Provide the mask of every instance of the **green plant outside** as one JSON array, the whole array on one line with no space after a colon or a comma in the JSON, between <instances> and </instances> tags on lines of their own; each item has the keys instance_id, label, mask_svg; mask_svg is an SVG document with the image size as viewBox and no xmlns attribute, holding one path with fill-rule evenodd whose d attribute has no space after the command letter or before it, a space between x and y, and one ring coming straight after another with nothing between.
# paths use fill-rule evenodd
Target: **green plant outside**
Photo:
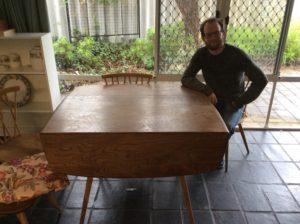
<instances>
[{"instance_id":1,"label":"green plant outside","mask_svg":"<svg viewBox=\"0 0 300 224\"><path fill-rule=\"evenodd\" d=\"M238 26L240 27L229 27L227 35L227 42L237 46L242 49L248 54L257 59L268 57L269 58L274 58L276 55L280 32L279 34L278 28L270 27L262 29L258 27L244 27Z\"/></svg>"},{"instance_id":2,"label":"green plant outside","mask_svg":"<svg viewBox=\"0 0 300 224\"><path fill-rule=\"evenodd\" d=\"M182 70L187 64L196 50L196 48L193 36L189 34L186 34L184 24L183 22L179 22L173 24L161 26L160 37L160 69L169 73L176 72L176 68Z\"/></svg>"},{"instance_id":3,"label":"green plant outside","mask_svg":"<svg viewBox=\"0 0 300 224\"><path fill-rule=\"evenodd\" d=\"M133 69L139 70L140 69L152 71L154 67L154 28L148 30L146 38L142 38L120 43L112 43L105 40L95 40L90 37L83 37L80 33L72 44L64 37L59 38L54 43L54 47L57 63L60 70L77 70L94 74L106 72ZM185 31L183 22L161 26L160 39L160 70L172 73L180 70L180 73L184 69L196 50L196 48L192 35L187 35ZM268 58L274 61L277 51L280 32L280 27L270 27L262 29L255 27L229 27L227 35L227 42L239 47L254 58L258 60L262 58ZM299 24L291 25L283 58L283 64L290 64L295 62L299 59L300 53L300 41Z\"/></svg>"},{"instance_id":4,"label":"green plant outside","mask_svg":"<svg viewBox=\"0 0 300 224\"><path fill-rule=\"evenodd\" d=\"M135 61L139 66L143 66L143 64L146 69L152 70L154 67L154 29L150 28L147 33L147 37L142 39L136 39L132 44L128 53L129 58Z\"/></svg>"},{"instance_id":5,"label":"green plant outside","mask_svg":"<svg viewBox=\"0 0 300 224\"><path fill-rule=\"evenodd\" d=\"M282 62L283 64L288 65L295 63L300 57L300 22L296 23L292 23L290 27L288 35Z\"/></svg>"},{"instance_id":6,"label":"green plant outside","mask_svg":"<svg viewBox=\"0 0 300 224\"><path fill-rule=\"evenodd\" d=\"M59 69L67 69L73 65L75 59L75 55L74 53L75 49L73 45L68 41L66 37L62 37L54 41L53 48L54 48L57 65Z\"/></svg>"}]
</instances>

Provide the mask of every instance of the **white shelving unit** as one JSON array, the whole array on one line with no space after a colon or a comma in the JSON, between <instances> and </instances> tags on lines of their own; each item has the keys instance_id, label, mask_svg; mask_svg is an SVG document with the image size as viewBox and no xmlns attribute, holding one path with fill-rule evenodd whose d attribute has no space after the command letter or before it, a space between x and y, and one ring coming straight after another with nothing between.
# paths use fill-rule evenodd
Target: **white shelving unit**
<instances>
[{"instance_id":1,"label":"white shelving unit","mask_svg":"<svg viewBox=\"0 0 300 224\"><path fill-rule=\"evenodd\" d=\"M4 70L0 70L0 80L8 74L18 74L23 76L29 80L31 85L31 97L29 102L25 105L18 108L19 116L18 120L22 130L25 132L40 131L47 121L52 113L61 102L61 95L59 89L59 84L58 80L55 60L51 34L49 33L17 33L13 36L9 37L0 37L0 55L10 55L15 53L19 55L21 60L21 66L17 68L9 68ZM43 60L40 60L39 70L35 69L31 64L30 55L30 51L37 46L41 47ZM13 85L14 80L10 80L8 85Z\"/></svg>"}]
</instances>

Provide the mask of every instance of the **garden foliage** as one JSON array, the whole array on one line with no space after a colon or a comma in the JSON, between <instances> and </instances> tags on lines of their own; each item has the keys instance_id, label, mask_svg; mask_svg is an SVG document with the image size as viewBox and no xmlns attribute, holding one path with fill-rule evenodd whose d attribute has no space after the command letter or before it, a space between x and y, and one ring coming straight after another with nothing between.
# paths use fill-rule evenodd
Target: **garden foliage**
<instances>
[{"instance_id":1,"label":"garden foliage","mask_svg":"<svg viewBox=\"0 0 300 224\"><path fill-rule=\"evenodd\" d=\"M58 67L61 70L65 70L78 71L93 74L101 74L106 72L147 70L152 71L154 68L154 42L155 38L154 29L152 28L148 30L147 37L123 42L112 43L104 39L96 40L92 37L86 36L84 37L78 32L73 42L68 41L66 37L62 37L54 41L55 54ZM183 22L171 24L161 26L160 35L160 54L159 62L161 71L166 71L170 72L177 71L182 72L196 50L197 47L192 36L186 34ZM280 33L277 28L271 27L260 29L257 27L245 27L241 26L229 28L226 41L241 48L252 57L258 60L267 58L274 60L278 49L279 37ZM291 64L299 60L300 54L300 35L299 30L300 24L292 24L289 32L283 57L283 64Z\"/></svg>"}]
</instances>

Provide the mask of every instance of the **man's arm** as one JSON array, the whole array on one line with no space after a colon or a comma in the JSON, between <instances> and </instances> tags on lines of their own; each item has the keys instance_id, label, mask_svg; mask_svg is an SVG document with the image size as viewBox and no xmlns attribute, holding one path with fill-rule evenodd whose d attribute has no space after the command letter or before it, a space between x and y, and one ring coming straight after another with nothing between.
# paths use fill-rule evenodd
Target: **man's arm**
<instances>
[{"instance_id":1,"label":"man's arm","mask_svg":"<svg viewBox=\"0 0 300 224\"><path fill-rule=\"evenodd\" d=\"M203 93L208 96L212 94L213 92L211 88L199 81L196 77L196 76L198 72L201 68L201 60L200 51L198 50L194 55L191 60L186 70L185 71L181 80L183 86L184 86L191 89L202 92Z\"/></svg>"},{"instance_id":2,"label":"man's arm","mask_svg":"<svg viewBox=\"0 0 300 224\"><path fill-rule=\"evenodd\" d=\"M248 57L247 57L245 73L248 78L251 82L251 84L247 90L238 98L234 100L233 105L237 107L240 107L249 103L250 103L256 99L261 93L265 87L267 85L268 81L266 76L258 66Z\"/></svg>"}]
</instances>

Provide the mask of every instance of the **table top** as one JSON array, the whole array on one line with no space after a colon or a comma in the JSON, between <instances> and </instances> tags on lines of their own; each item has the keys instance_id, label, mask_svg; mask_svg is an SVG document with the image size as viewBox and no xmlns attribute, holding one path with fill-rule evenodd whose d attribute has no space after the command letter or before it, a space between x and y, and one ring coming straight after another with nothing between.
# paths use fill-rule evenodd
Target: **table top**
<instances>
[{"instance_id":1,"label":"table top","mask_svg":"<svg viewBox=\"0 0 300 224\"><path fill-rule=\"evenodd\" d=\"M226 128L215 108L209 102L206 96L196 91L190 90L184 87L178 82L162 82L164 81L146 85L120 85L106 86L101 84L77 87L64 101L55 112L42 132L43 134L50 133L84 133L88 132L111 133L127 133L131 132L142 133L179 132L227 132Z\"/></svg>"},{"instance_id":2,"label":"table top","mask_svg":"<svg viewBox=\"0 0 300 224\"><path fill-rule=\"evenodd\" d=\"M148 85L122 84L118 85L106 86L101 83L93 85L77 87L62 103L53 114L41 133L42 144L51 168L55 171L73 175L107 177L146 177L169 176L179 176L215 170L227 149L229 136L225 125L215 108L208 100L206 96L198 92L182 87L179 82L162 82L152 82Z\"/></svg>"}]
</instances>

